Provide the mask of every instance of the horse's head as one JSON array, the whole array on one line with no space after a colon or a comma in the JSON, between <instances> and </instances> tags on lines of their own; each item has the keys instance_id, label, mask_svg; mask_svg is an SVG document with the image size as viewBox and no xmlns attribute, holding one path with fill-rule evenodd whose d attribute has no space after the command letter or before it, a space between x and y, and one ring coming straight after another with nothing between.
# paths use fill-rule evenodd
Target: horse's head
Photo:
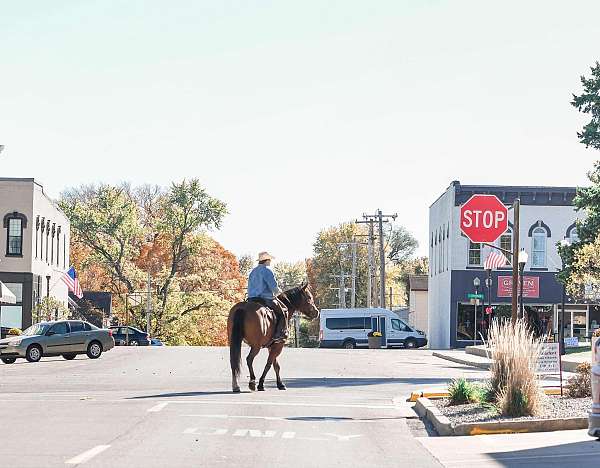
<instances>
[{"instance_id":1,"label":"horse's head","mask_svg":"<svg viewBox=\"0 0 600 468\"><path fill-rule=\"evenodd\" d=\"M299 287L301 301L299 305L298 303L297 309L308 318L312 320L319 316L319 311L314 303L314 299L310 290L307 283L305 283Z\"/></svg>"}]
</instances>

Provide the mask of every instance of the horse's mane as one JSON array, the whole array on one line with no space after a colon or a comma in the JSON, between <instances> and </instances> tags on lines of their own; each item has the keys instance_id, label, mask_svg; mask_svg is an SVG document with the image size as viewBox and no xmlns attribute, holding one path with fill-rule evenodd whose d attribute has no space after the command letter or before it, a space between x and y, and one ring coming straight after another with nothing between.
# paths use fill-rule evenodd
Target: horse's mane
<instances>
[{"instance_id":1,"label":"horse's mane","mask_svg":"<svg viewBox=\"0 0 600 468\"><path fill-rule=\"evenodd\" d=\"M288 309L291 307L296 307L299 303L302 295L301 288L296 287L283 292L279 295L279 299L285 304Z\"/></svg>"}]
</instances>

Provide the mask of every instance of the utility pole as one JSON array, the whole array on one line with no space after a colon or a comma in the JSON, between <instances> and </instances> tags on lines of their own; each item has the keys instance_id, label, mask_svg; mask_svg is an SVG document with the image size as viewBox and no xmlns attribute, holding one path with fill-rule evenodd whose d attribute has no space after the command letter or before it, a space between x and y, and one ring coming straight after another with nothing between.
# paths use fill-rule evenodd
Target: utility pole
<instances>
[{"instance_id":1,"label":"utility pole","mask_svg":"<svg viewBox=\"0 0 600 468\"><path fill-rule=\"evenodd\" d=\"M333 278L338 278L339 280L339 287L333 289L338 289L338 294L339 308L346 308L345 293L346 293L345 288L345 278L349 278L351 276L349 275L342 274L338 275L329 275Z\"/></svg>"},{"instance_id":2,"label":"utility pole","mask_svg":"<svg viewBox=\"0 0 600 468\"><path fill-rule=\"evenodd\" d=\"M365 222L370 223L371 227L375 221L378 223L379 244L380 268L379 297L379 302L378 306L382 308L386 308L386 289L385 282L386 284L385 267L385 253L383 229L383 224L389 222L388 218L396 219L397 214L389 215L384 215L381 210L377 210L376 215L363 215Z\"/></svg>"},{"instance_id":3,"label":"utility pole","mask_svg":"<svg viewBox=\"0 0 600 468\"><path fill-rule=\"evenodd\" d=\"M364 221L355 221L356 224L368 224L368 240L367 244L368 254L368 271L367 294L367 309L376 306L376 285L374 284L375 274L374 247L375 236L374 235L374 224L375 220L363 214Z\"/></svg>"},{"instance_id":4,"label":"utility pole","mask_svg":"<svg viewBox=\"0 0 600 468\"><path fill-rule=\"evenodd\" d=\"M338 246L341 247L345 247L350 246L352 249L352 272L350 276L351 278L351 308L355 308L356 304L356 287L357 265L357 243L356 241L348 243L339 243Z\"/></svg>"},{"instance_id":5,"label":"utility pole","mask_svg":"<svg viewBox=\"0 0 600 468\"><path fill-rule=\"evenodd\" d=\"M147 325L147 329L146 331L149 335L151 328L151 277L150 268L148 268L147 279L147 298L146 305Z\"/></svg>"}]
</instances>

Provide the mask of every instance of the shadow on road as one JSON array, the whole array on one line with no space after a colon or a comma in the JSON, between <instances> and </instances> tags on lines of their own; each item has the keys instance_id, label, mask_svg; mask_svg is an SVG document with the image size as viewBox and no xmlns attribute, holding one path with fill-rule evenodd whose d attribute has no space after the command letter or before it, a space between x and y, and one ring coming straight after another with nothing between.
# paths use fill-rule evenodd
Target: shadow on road
<instances>
[{"instance_id":1,"label":"shadow on road","mask_svg":"<svg viewBox=\"0 0 600 468\"><path fill-rule=\"evenodd\" d=\"M599 467L600 449L600 442L591 439L588 441L578 442L516 451L492 453L486 455L501 466L513 468L526 466L529 468L538 467L540 468L574 466L585 468Z\"/></svg>"},{"instance_id":2,"label":"shadow on road","mask_svg":"<svg viewBox=\"0 0 600 468\"><path fill-rule=\"evenodd\" d=\"M285 384L290 388L313 388L318 387L329 388L356 387L378 385L400 384L417 386L422 385L433 385L446 383L451 379L447 378L391 378L368 378L361 377L357 378L283 378Z\"/></svg>"},{"instance_id":3,"label":"shadow on road","mask_svg":"<svg viewBox=\"0 0 600 468\"><path fill-rule=\"evenodd\" d=\"M189 397L205 396L224 395L236 395L230 390L228 391L205 391L183 392L165 393L161 394L147 395L138 396L126 398L131 400L144 399L166 398ZM248 390L240 392L243 393L253 393Z\"/></svg>"}]
</instances>

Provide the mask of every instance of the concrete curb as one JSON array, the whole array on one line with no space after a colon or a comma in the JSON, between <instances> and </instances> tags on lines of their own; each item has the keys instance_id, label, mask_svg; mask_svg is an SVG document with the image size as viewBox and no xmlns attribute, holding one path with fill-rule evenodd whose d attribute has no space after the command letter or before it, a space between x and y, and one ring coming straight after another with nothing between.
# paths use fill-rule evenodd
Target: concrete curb
<instances>
[{"instance_id":1,"label":"concrete curb","mask_svg":"<svg viewBox=\"0 0 600 468\"><path fill-rule=\"evenodd\" d=\"M420 417L425 418L431 422L440 436L467 436L491 434L525 433L534 432L550 432L562 430L567 430L588 429L588 417L579 417L560 419L536 419L517 421L499 421L468 423L458 424L453 426L448 418L442 414L440 410L427 398L421 397L416 402L414 409Z\"/></svg>"},{"instance_id":2,"label":"concrete curb","mask_svg":"<svg viewBox=\"0 0 600 468\"><path fill-rule=\"evenodd\" d=\"M427 398L422 397L417 400L414 408L415 412L421 417L426 419L432 423L437 433L441 436L449 436L454 435L453 429L450 420L442 414L438 408Z\"/></svg>"},{"instance_id":3,"label":"concrete curb","mask_svg":"<svg viewBox=\"0 0 600 468\"><path fill-rule=\"evenodd\" d=\"M436 357L463 365L467 366L480 368L485 370L489 370L491 366L491 363L484 362L480 363L476 362L470 360L455 356L451 356L446 354L437 352L433 352L433 356Z\"/></svg>"}]
</instances>

